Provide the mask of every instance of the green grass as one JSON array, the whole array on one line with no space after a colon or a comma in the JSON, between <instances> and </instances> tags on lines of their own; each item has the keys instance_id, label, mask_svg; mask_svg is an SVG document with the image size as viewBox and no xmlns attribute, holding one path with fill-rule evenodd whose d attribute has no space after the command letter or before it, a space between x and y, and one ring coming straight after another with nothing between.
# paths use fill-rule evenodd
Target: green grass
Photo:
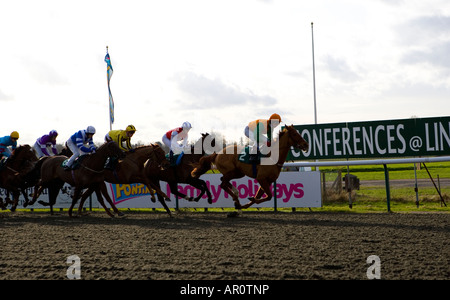
<instances>
[{"instance_id":1,"label":"green grass","mask_svg":"<svg viewBox=\"0 0 450 300\"><path fill-rule=\"evenodd\" d=\"M360 178L360 180L384 180L385 176L384 167L380 165L369 165L365 166L349 166L350 173ZM392 164L387 166L390 179L414 179L414 164ZM450 162L441 162L437 163L427 163L426 165L430 173L436 181L437 175L441 178L450 178ZM320 171L327 171L327 172L340 170L343 174L347 174L347 167L320 167ZM430 177L423 165L420 170L417 170L417 178L422 179L426 179Z\"/></svg>"},{"instance_id":2,"label":"green grass","mask_svg":"<svg viewBox=\"0 0 450 300\"><path fill-rule=\"evenodd\" d=\"M439 195L434 187L420 187L419 183L419 208L416 207L416 194L414 188L402 188L390 186L390 207L392 211L439 211L450 212L449 208L442 206ZM362 184L359 189L352 192L353 211L361 209L364 211L387 211L387 199L385 186L369 186ZM385 180L385 171L383 166L379 165L368 165L366 166L350 166L349 170L351 174L357 176L361 181L366 180ZM414 180L414 164L392 164L387 166L389 173L389 180L404 179ZM324 202L324 207L334 210L349 210L348 203L348 193L343 193L337 195L335 194L328 197ZM437 177L442 178L450 178L450 162L440 162L438 163L427 163L426 166L437 185ZM334 172L341 171L343 177L347 172L347 167L321 167L320 172ZM450 206L450 187L441 185L441 193L446 203ZM417 170L417 179L429 179L429 175L423 166ZM331 173L330 177L336 176L337 173Z\"/></svg>"}]
</instances>

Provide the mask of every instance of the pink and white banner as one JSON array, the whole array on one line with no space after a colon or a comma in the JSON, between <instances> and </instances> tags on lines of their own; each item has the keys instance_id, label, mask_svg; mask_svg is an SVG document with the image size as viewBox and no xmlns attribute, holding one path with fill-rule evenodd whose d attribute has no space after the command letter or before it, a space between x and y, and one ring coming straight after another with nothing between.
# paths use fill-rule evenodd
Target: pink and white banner
<instances>
[{"instance_id":1,"label":"pink and white banner","mask_svg":"<svg viewBox=\"0 0 450 300\"><path fill-rule=\"evenodd\" d=\"M322 207L321 194L320 172L282 172L277 181L276 195L277 207ZM162 208L162 206L157 200L155 203L150 200L150 193L146 186L142 184L114 184L106 183L108 192L115 204L119 208ZM234 207L234 203L231 197L223 191L220 185L220 180L221 174L206 174L201 177L206 183L212 195L212 204L208 204L206 192L198 202L190 202L179 197L178 204L178 208L211 208ZM231 181L238 191L241 204L244 204L248 202L247 198L254 195L259 187L257 181L247 177ZM60 192L54 208L69 208L72 201L71 198L71 188L67 183ZM190 197L196 197L200 194L199 190L189 185L183 184L178 184L179 191ZM171 198L171 202L166 202L169 208L176 208L176 197L170 190L169 185L165 182L161 182L161 189ZM274 207L274 200L257 205L251 207ZM48 202L48 195L46 189L38 200ZM92 197L92 207L101 207L94 194ZM18 208L23 208L24 199L21 194ZM28 208L45 208L37 202ZM0 188L0 197L6 199L6 192ZM86 200L84 207L89 207L89 200ZM32 188L27 191L28 195L34 192Z\"/></svg>"},{"instance_id":2,"label":"pink and white banner","mask_svg":"<svg viewBox=\"0 0 450 300\"><path fill-rule=\"evenodd\" d=\"M282 172L277 181L276 195L277 207L322 207L321 195L320 172ZM161 204L157 201L154 203L150 201L150 194L148 189L142 184L108 184L108 190L113 200L118 208L162 208ZM184 199L179 198L178 202L180 208L186 207L201 208L215 207L219 208L226 207L234 207L234 203L232 199L220 186L220 180L221 174L206 174L201 177L206 183L212 195L212 204L208 204L206 192L198 202L190 202ZM244 204L248 202L247 198L253 196L259 187L257 181L248 177L245 177L240 179L231 181L238 191L241 204ZM200 190L185 184L178 184L178 190L189 197L196 197L200 194ZM176 208L176 197L170 190L169 185L165 182L161 182L161 188L173 201L166 202L169 208ZM274 200L257 205L252 207L274 207Z\"/></svg>"}]
</instances>

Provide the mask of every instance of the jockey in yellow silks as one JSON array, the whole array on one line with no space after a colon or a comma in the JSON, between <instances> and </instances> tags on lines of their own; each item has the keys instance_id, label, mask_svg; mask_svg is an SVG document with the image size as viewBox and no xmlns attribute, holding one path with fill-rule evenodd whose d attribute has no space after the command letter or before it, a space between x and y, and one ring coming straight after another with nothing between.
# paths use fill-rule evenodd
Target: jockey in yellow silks
<instances>
[{"instance_id":1,"label":"jockey in yellow silks","mask_svg":"<svg viewBox=\"0 0 450 300\"><path fill-rule=\"evenodd\" d=\"M116 142L119 146L120 149L126 152L132 150L131 143L131 138L134 134L136 130L135 126L131 125L128 125L125 130L112 130L108 132L105 137L105 141L112 141ZM123 145L125 142L125 146Z\"/></svg>"}]
</instances>

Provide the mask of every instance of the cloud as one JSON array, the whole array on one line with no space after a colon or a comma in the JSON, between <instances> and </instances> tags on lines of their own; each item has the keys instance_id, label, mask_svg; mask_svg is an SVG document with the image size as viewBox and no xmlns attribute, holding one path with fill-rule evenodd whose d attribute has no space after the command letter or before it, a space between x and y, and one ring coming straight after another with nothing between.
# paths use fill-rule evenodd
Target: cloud
<instances>
[{"instance_id":1,"label":"cloud","mask_svg":"<svg viewBox=\"0 0 450 300\"><path fill-rule=\"evenodd\" d=\"M54 86L61 85L68 85L69 81L66 76L59 74L58 70L46 63L40 61L32 60L28 58L23 58L23 62L26 67L29 74L36 81L41 84L46 84Z\"/></svg>"},{"instance_id":2,"label":"cloud","mask_svg":"<svg viewBox=\"0 0 450 300\"><path fill-rule=\"evenodd\" d=\"M353 81L361 79L360 75L349 66L349 64L343 59L333 57L329 55L325 58L324 62L326 66L327 71L329 72L331 76L345 82L348 81Z\"/></svg>"},{"instance_id":3,"label":"cloud","mask_svg":"<svg viewBox=\"0 0 450 300\"><path fill-rule=\"evenodd\" d=\"M172 79L181 91L190 98L189 103L190 107L198 109L216 107L216 108L233 106L237 105L241 106L245 104L260 105L271 105L276 104L277 100L270 96L266 95L262 96L258 95L251 90L242 91L239 87L227 85L219 78L212 79L190 72L182 72L174 75Z\"/></svg>"},{"instance_id":4,"label":"cloud","mask_svg":"<svg viewBox=\"0 0 450 300\"><path fill-rule=\"evenodd\" d=\"M6 94L1 90L0 91L0 100L1 102L5 101L9 101L14 100L14 97Z\"/></svg>"},{"instance_id":5,"label":"cloud","mask_svg":"<svg viewBox=\"0 0 450 300\"><path fill-rule=\"evenodd\" d=\"M422 16L412 19L397 26L397 32L398 42L405 50L400 59L400 62L409 65L427 64L440 70L447 74L450 70L450 56L447 54L450 53L450 16L435 15L429 16Z\"/></svg>"},{"instance_id":6,"label":"cloud","mask_svg":"<svg viewBox=\"0 0 450 300\"><path fill-rule=\"evenodd\" d=\"M440 43L439 44L426 50L414 50L410 51L403 56L402 62L409 64L414 64L427 63L434 66L450 70L450 55L449 57L450 49L450 41L446 42Z\"/></svg>"},{"instance_id":7,"label":"cloud","mask_svg":"<svg viewBox=\"0 0 450 300\"><path fill-rule=\"evenodd\" d=\"M399 40L402 44L410 46L422 45L426 45L444 40L448 40L450 37L450 16L435 15L431 16L423 16L415 18L401 24L397 27Z\"/></svg>"}]
</instances>

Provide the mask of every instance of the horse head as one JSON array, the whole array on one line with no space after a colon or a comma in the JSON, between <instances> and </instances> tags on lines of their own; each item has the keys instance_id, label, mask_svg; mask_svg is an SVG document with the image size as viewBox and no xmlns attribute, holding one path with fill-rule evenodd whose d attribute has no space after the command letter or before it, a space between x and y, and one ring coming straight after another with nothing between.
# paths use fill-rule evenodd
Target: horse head
<instances>
[{"instance_id":1,"label":"horse head","mask_svg":"<svg viewBox=\"0 0 450 300\"><path fill-rule=\"evenodd\" d=\"M153 151L152 151L150 159L157 163L162 169L166 169L170 167L170 162L166 159L165 154L165 152L162 147L161 147L157 144L152 144Z\"/></svg>"},{"instance_id":2,"label":"horse head","mask_svg":"<svg viewBox=\"0 0 450 300\"><path fill-rule=\"evenodd\" d=\"M38 160L34 151L34 150L30 145L26 144L27 145L22 145L16 148L13 152L11 156L11 159L14 160L23 160L36 161Z\"/></svg>"},{"instance_id":3,"label":"horse head","mask_svg":"<svg viewBox=\"0 0 450 300\"><path fill-rule=\"evenodd\" d=\"M28 173L33 170L38 160L35 153L33 148L29 145L21 145L14 150L10 158L9 163L12 168L16 169L20 172L21 176Z\"/></svg>"},{"instance_id":4,"label":"horse head","mask_svg":"<svg viewBox=\"0 0 450 300\"><path fill-rule=\"evenodd\" d=\"M286 126L285 129L286 129L293 147L301 149L303 151L307 151L309 147L309 144L294 127L293 125L290 126Z\"/></svg>"}]
</instances>

